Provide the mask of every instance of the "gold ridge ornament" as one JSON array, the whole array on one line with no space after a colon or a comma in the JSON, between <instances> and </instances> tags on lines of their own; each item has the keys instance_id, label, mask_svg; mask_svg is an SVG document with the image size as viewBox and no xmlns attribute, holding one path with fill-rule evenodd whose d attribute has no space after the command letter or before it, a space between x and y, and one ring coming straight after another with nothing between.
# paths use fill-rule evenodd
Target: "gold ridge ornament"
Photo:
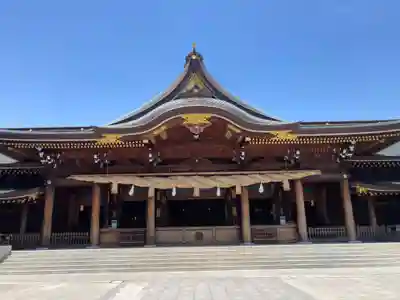
<instances>
[{"instance_id":1,"label":"gold ridge ornament","mask_svg":"<svg viewBox=\"0 0 400 300\"><path fill-rule=\"evenodd\" d=\"M272 135L273 135L272 140L294 140L298 138L298 136L290 131L286 130L286 131L281 130L283 131L271 131L267 132Z\"/></svg>"},{"instance_id":2,"label":"gold ridge ornament","mask_svg":"<svg viewBox=\"0 0 400 300\"><path fill-rule=\"evenodd\" d=\"M109 144L119 143L123 142L119 139L123 136L116 134L103 134L101 138L95 141L99 144Z\"/></svg>"},{"instance_id":3,"label":"gold ridge ornament","mask_svg":"<svg viewBox=\"0 0 400 300\"><path fill-rule=\"evenodd\" d=\"M208 127L212 124L210 120L211 116L211 114L186 114L181 116L184 119L183 124L192 133L196 139L198 139L200 134L204 131L204 129Z\"/></svg>"}]
</instances>

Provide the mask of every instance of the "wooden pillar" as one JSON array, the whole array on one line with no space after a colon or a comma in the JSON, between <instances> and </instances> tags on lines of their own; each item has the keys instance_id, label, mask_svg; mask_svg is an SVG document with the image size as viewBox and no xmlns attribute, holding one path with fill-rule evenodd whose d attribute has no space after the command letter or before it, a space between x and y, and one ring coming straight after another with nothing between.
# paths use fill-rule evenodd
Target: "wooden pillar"
<instances>
[{"instance_id":1,"label":"wooden pillar","mask_svg":"<svg viewBox=\"0 0 400 300\"><path fill-rule=\"evenodd\" d=\"M28 202L27 202L23 204L21 213L20 228L20 234L24 234L26 233L27 221L28 214L29 210L29 206Z\"/></svg>"},{"instance_id":2,"label":"wooden pillar","mask_svg":"<svg viewBox=\"0 0 400 300\"><path fill-rule=\"evenodd\" d=\"M304 199L303 186L301 180L300 181L299 179L294 181L295 188L295 192L297 213L297 222L298 230L301 242L308 242L308 238L307 225L305 207L304 203Z\"/></svg>"},{"instance_id":3,"label":"wooden pillar","mask_svg":"<svg viewBox=\"0 0 400 300\"><path fill-rule=\"evenodd\" d=\"M348 177L345 174L341 185L342 191L342 196L344 212L344 216L346 229L349 241L351 242L356 241L357 238L356 233L356 229L353 211L352 205L351 198L349 183Z\"/></svg>"},{"instance_id":4,"label":"wooden pillar","mask_svg":"<svg viewBox=\"0 0 400 300\"><path fill-rule=\"evenodd\" d=\"M101 192L100 185L98 184L93 184L92 191L92 201L91 220L90 237L91 245L94 246L98 246L100 242L100 214L101 196Z\"/></svg>"},{"instance_id":5,"label":"wooden pillar","mask_svg":"<svg viewBox=\"0 0 400 300\"><path fill-rule=\"evenodd\" d=\"M378 226L377 223L377 219L376 215L375 206L374 200L372 196L368 196L368 200L367 198L368 204L369 218L370 222L369 223L371 227L372 227L375 232Z\"/></svg>"},{"instance_id":6,"label":"wooden pillar","mask_svg":"<svg viewBox=\"0 0 400 300\"><path fill-rule=\"evenodd\" d=\"M54 198L55 190L54 186L50 184L46 186L45 191L44 202L45 200L44 209L44 216L42 226L41 238L41 242L42 246L46 247L50 245L50 242L52 230L52 221L54 202Z\"/></svg>"},{"instance_id":7,"label":"wooden pillar","mask_svg":"<svg viewBox=\"0 0 400 300\"><path fill-rule=\"evenodd\" d=\"M249 199L248 188L246 187L242 187L241 196L241 221L242 233L243 243L246 244L251 244L252 240L251 235L251 225L250 218Z\"/></svg>"},{"instance_id":8,"label":"wooden pillar","mask_svg":"<svg viewBox=\"0 0 400 300\"><path fill-rule=\"evenodd\" d=\"M154 188L149 188L147 203L147 207L146 228L146 244L147 246L151 246L155 244L155 199Z\"/></svg>"}]
</instances>

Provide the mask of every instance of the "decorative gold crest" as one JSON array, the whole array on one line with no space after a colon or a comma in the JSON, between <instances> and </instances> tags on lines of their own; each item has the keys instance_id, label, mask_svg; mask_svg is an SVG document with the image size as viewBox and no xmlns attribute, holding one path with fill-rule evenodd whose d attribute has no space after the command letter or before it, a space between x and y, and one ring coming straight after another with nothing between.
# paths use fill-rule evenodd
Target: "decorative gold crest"
<instances>
[{"instance_id":1,"label":"decorative gold crest","mask_svg":"<svg viewBox=\"0 0 400 300\"><path fill-rule=\"evenodd\" d=\"M211 115L209 114L186 114L181 116L184 120L183 125L190 130L190 132L194 135L195 139L198 139L201 132L202 133L203 132L205 128L209 127L212 123L210 121Z\"/></svg>"},{"instance_id":2,"label":"decorative gold crest","mask_svg":"<svg viewBox=\"0 0 400 300\"><path fill-rule=\"evenodd\" d=\"M185 114L181 116L184 120L183 124L186 125L206 125L211 124L210 120L211 116L211 114Z\"/></svg>"},{"instance_id":3,"label":"decorative gold crest","mask_svg":"<svg viewBox=\"0 0 400 300\"><path fill-rule=\"evenodd\" d=\"M120 137L121 139L121 135L115 134L103 134L101 138L96 141L99 144L106 144L119 143L121 142Z\"/></svg>"},{"instance_id":4,"label":"decorative gold crest","mask_svg":"<svg viewBox=\"0 0 400 300\"><path fill-rule=\"evenodd\" d=\"M294 140L298 138L298 136L294 134L290 131L269 131L268 133L272 135L273 135L272 140Z\"/></svg>"}]
</instances>

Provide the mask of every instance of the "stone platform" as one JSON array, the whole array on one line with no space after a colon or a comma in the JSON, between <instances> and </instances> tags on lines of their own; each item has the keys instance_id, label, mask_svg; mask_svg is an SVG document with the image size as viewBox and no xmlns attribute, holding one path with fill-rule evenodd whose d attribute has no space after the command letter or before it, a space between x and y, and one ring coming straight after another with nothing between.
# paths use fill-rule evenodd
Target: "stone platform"
<instances>
[{"instance_id":1,"label":"stone platform","mask_svg":"<svg viewBox=\"0 0 400 300\"><path fill-rule=\"evenodd\" d=\"M148 274L142 279L139 274L133 275L122 274L125 280L108 280L121 276L117 274L87 275L82 276L73 275L65 281L65 275L55 275L49 280L45 278L29 278L17 275L10 278L0 277L0 299L14 300L33 299L48 300L52 299L77 300L123 300L127 299L138 300L229 300L233 299L260 300L270 299L299 300L355 300L359 299L368 300L396 300L400 298L400 287L397 281L400 276L400 268L387 268L344 269L293 270L272 272L268 271L242 271L235 275L227 271L195 272L183 272L179 274Z\"/></svg>"},{"instance_id":2,"label":"stone platform","mask_svg":"<svg viewBox=\"0 0 400 300\"><path fill-rule=\"evenodd\" d=\"M14 300L21 299L36 299L45 300L50 299L81 300L120 300L124 299L151 300L176 299L189 300L193 299L214 300L237 299L256 300L260 299L309 300L355 300L359 299L370 300L380 299L385 300L400 299L400 286L397 281L400 276L400 266L395 266L339 267L298 268L251 270L231 270L160 272L147 271L143 272L109 272L105 271L93 273L53 274L49 273L40 275L28 274L21 275L15 274L0 275L0 299ZM332 248L339 247L347 247L349 253L360 247L367 248L382 247L389 256L393 254L393 261L397 260L396 254L399 244L371 245L363 245L332 245ZM328 245L307 245L309 251L316 254ZM170 248L165 251L172 253L179 250ZM274 248L265 246L266 254ZM295 246L292 251L300 251ZM374 262L374 258L364 257Z\"/></svg>"}]
</instances>

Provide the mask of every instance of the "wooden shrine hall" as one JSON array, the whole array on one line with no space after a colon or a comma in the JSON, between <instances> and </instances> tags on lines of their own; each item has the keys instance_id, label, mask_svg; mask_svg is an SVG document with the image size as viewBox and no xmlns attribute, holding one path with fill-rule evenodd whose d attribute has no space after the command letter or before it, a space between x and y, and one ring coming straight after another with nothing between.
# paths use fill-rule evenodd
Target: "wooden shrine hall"
<instances>
[{"instance_id":1,"label":"wooden shrine hall","mask_svg":"<svg viewBox=\"0 0 400 300\"><path fill-rule=\"evenodd\" d=\"M138 109L104 126L37 128L0 128L0 234L8 235L14 248L95 246L108 247L138 245L202 245L219 244L284 243L325 241L394 240L400 231L400 120L328 122L289 122L271 117L233 96L213 79L205 67L203 56L194 48L187 54L183 72L166 91Z\"/></svg>"}]
</instances>

